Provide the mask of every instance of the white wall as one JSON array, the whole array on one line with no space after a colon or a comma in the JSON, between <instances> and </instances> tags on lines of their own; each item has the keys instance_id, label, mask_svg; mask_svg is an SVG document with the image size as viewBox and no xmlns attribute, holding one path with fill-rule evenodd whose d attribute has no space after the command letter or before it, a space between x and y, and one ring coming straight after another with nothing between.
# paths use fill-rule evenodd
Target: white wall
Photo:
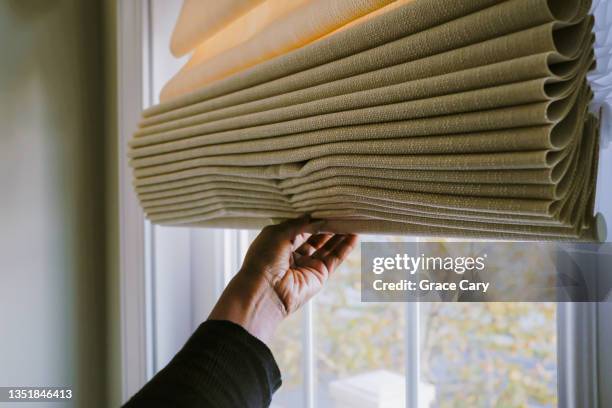
<instances>
[{"instance_id":1,"label":"white wall","mask_svg":"<svg viewBox=\"0 0 612 408\"><path fill-rule=\"evenodd\" d=\"M57 0L2 0L0 4L0 220L0 386L71 386L77 398L64 406L95 407L106 406L105 394L106 354L105 324L104 111L101 10L99 1Z\"/></svg>"}]
</instances>

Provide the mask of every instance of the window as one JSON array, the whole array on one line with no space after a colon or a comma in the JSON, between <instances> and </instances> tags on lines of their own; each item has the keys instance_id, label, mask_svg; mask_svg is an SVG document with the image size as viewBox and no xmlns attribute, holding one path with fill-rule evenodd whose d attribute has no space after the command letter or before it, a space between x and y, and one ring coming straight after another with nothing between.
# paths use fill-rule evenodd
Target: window
<instances>
[{"instance_id":1,"label":"window","mask_svg":"<svg viewBox=\"0 0 612 408\"><path fill-rule=\"evenodd\" d=\"M594 324L594 318L588 307L575 309L571 304L539 303L364 303L360 301L359 246L336 272L322 293L281 325L271 347L283 375L283 385L273 400L273 407L341 407L345 406L434 407L463 407L468 402L470 407L548 407L563 406L565 384L583 375L575 360L588 371L593 358L589 324L579 330L570 326L581 319ZM153 270L153 373L164 366L205 318L225 285L239 268L243 255L257 232L250 231L168 228L156 226L154 230L155 266ZM405 241L405 237L362 236L362 240ZM586 335L586 343L580 344L574 337ZM567 344L572 346L574 357L568 355ZM589 393L590 379L582 386Z\"/></svg>"},{"instance_id":2,"label":"window","mask_svg":"<svg viewBox=\"0 0 612 408\"><path fill-rule=\"evenodd\" d=\"M274 397L273 407L451 407L594 406L599 394L600 403L609 397L609 387L602 386L604 380L593 367L610 367L609 357L598 360L596 344L606 344L612 331L602 318L611 308L548 303L417 304L360 302L359 253L357 249L332 278L323 292L281 326L271 347L283 374L284 385ZM129 186L123 186L127 209L122 224L126 231L122 247L128 255L122 265L124 366L124 397L131 395L150 376L165 365L207 315L225 285L237 270L255 232L251 231L169 228L145 224L130 199ZM154 103L162 84L183 64L169 55L168 46L171 30L180 6L180 0L143 0L139 2L120 2L120 45L124 48L119 69L131 72L130 80L142 80L142 95L120 94L123 103L138 111L138 101L141 96L145 106ZM122 123L123 141L136 121ZM365 236L365 240L401 240L409 238ZM132 48L142 46L143 54L134 55ZM603 160L604 170L612 161ZM140 245L146 249L144 255L138 249Z\"/></svg>"},{"instance_id":3,"label":"window","mask_svg":"<svg viewBox=\"0 0 612 408\"><path fill-rule=\"evenodd\" d=\"M556 303L425 303L421 304L387 303L361 303L360 298L360 256L358 247L313 301L281 325L271 347L283 374L284 385L274 397L274 407L330 407L353 406L357 400L379 406L401 407L406 406L406 390L418 383L419 407L461 407L467 400L472 407L506 406L511 407L532 406L557 407L557 344ZM154 287L154 331L155 371L164 366L206 316L224 286L239 267L242 257L255 233L251 231L182 229L155 226L154 231L155 248ZM401 240L407 238L363 236L362 240Z\"/></svg>"},{"instance_id":4,"label":"window","mask_svg":"<svg viewBox=\"0 0 612 408\"><path fill-rule=\"evenodd\" d=\"M353 406L358 402L371 406L406 407L406 389L418 378L419 407L460 407L467 401L474 407L505 406L557 406L556 305L531 303L434 304L362 303L360 299L359 252L358 248L335 274L326 287L309 305L283 323L271 347L283 374L284 385L274 397L274 407L330 407ZM224 241L223 259L237 268L235 262L254 234L243 231L192 231L191 234L211 234ZM229 279L224 268L213 270L192 271L201 277L205 274L210 282ZM396 240L405 238L363 236L367 240ZM419 348L417 353L409 347L418 334ZM203 291L212 284L201 281ZM176 350L170 350L164 360L169 359ZM183 340L174 342L177 350ZM410 318L418 310L418 319Z\"/></svg>"}]
</instances>

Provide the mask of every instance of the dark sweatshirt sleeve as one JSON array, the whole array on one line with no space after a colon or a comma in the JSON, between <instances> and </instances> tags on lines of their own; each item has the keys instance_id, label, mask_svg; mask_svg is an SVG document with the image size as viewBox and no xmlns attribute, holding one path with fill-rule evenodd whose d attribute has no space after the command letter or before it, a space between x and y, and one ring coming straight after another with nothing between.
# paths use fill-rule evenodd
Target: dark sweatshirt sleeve
<instances>
[{"instance_id":1,"label":"dark sweatshirt sleeve","mask_svg":"<svg viewBox=\"0 0 612 408\"><path fill-rule=\"evenodd\" d=\"M125 404L123 408L156 407L209 407L213 408L260 407L269 407L272 395L281 385L280 372L269 348L239 325L226 321L205 321L166 367L156 375L135 395Z\"/></svg>"}]
</instances>

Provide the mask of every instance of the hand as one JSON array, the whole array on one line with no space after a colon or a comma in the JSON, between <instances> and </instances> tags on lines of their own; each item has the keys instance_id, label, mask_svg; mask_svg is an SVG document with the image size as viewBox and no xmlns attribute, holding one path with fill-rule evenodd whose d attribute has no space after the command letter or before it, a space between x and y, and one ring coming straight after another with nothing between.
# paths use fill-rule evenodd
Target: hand
<instances>
[{"instance_id":1,"label":"hand","mask_svg":"<svg viewBox=\"0 0 612 408\"><path fill-rule=\"evenodd\" d=\"M272 288L283 306L285 314L289 314L295 311L322 289L323 286L336 267L344 260L357 243L357 236L352 234L347 235L318 233L325 221L312 222L307 216L276 225L266 227L254 241L248 251L241 271L255 279L265 279L268 285Z\"/></svg>"},{"instance_id":2,"label":"hand","mask_svg":"<svg viewBox=\"0 0 612 408\"><path fill-rule=\"evenodd\" d=\"M357 241L356 235L318 233L324 227L324 221L312 221L308 216L264 228L248 250L242 268L226 289L214 309L209 318L229 320L241 325L256 336L265 341L269 339L277 324L285 317L296 310L322 289L324 284L335 269L348 255L355 246Z\"/></svg>"}]
</instances>

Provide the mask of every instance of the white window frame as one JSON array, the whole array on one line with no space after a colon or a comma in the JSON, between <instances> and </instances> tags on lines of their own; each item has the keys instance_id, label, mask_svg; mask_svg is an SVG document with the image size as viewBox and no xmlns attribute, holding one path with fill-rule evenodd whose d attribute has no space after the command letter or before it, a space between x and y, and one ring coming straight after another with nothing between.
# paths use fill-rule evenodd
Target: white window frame
<instances>
[{"instance_id":1,"label":"white window frame","mask_svg":"<svg viewBox=\"0 0 612 408\"><path fill-rule=\"evenodd\" d=\"M130 181L132 177L127 157L127 144L139 120L142 109L150 105L153 101L151 68L152 46L152 2L148 0L116 0L117 10L117 59L118 125L117 132L119 203L119 246L121 365L122 401L126 401L147 382L161 365L158 347L157 332L170 322L160 319L156 310L156 256L155 244L159 237L158 228L146 221ZM217 230L187 231L189 243L187 250L180 248L184 259L177 260L177 264L186 264L205 273L193 274L194 282L186 287L184 281L174 282L167 290L185 295L194 300L194 310L206 315L225 286L229 272L235 269L239 261L235 256L243 250L226 246L225 242L245 243L244 234L235 231ZM218 275L205 272L206 268L224 272L224 279L211 286L210 281L201 282L198 277ZM191 287L202 289L202 296L191 296ZM210 248L213 257L205 257L199 248ZM193 326L186 329L192 332Z\"/></svg>"},{"instance_id":2,"label":"white window frame","mask_svg":"<svg viewBox=\"0 0 612 408\"><path fill-rule=\"evenodd\" d=\"M152 14L153 0L117 0L118 142L119 167L120 281L122 401L126 401L170 358L158 349L159 336L171 322L160 317L156 310L158 304L156 278L157 274L155 241L165 232L146 222L130 181L132 177L126 156L127 142L137 125L142 109L152 103ZM596 353L603 345L612 344L612 319L604 318L612 315L612 304L561 304L558 309L558 360L559 406L568 408L612 406L611 393L612 353ZM190 279L165 282L164 290L188 297L191 315L181 323L185 332L192 332L208 313L232 274L238 270L249 237L244 230L185 230L182 241L174 242L182 259L177 259L177 264L186 265ZM418 407L419 359L419 304L407 303L406 308L406 407L413 408ZM309 302L304 311L303 327L305 352L304 379L305 408L315 407L315 366L314 357L313 308Z\"/></svg>"},{"instance_id":3,"label":"white window frame","mask_svg":"<svg viewBox=\"0 0 612 408\"><path fill-rule=\"evenodd\" d=\"M121 368L122 400L125 401L145 383L148 377L147 363L150 359L147 328L150 324L147 319L150 314L147 310L150 303L146 288L145 223L143 214L130 182L131 178L127 158L127 142L138 121L143 105L143 94L145 87L143 81L144 58L143 1L117 1L117 58L118 98L117 102L118 140L119 232L119 261L121 330Z\"/></svg>"}]
</instances>

